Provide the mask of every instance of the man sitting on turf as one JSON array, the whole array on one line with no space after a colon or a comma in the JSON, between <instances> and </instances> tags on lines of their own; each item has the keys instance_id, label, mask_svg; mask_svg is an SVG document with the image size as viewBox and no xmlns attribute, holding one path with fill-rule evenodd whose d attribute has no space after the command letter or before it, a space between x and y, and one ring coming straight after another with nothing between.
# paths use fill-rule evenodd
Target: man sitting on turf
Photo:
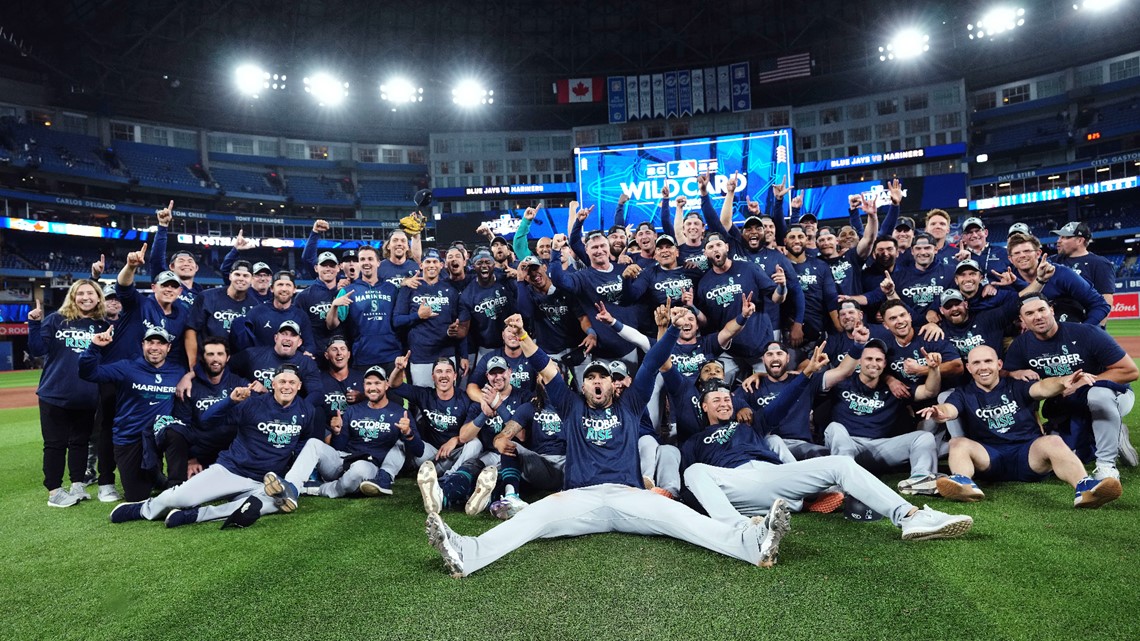
<instances>
[{"instance_id":1,"label":"man sitting on turf","mask_svg":"<svg viewBox=\"0 0 1140 641\"><path fill-rule=\"evenodd\" d=\"M290 479L309 478L315 468L324 482L316 487L305 487L305 494L336 498L358 492L367 496L391 495L393 480L405 463L405 455L420 457L425 445L411 423L408 411L387 397L388 377L381 366L372 366L364 373L364 394L367 402L351 405L331 418L330 425L332 436L329 445L315 438L306 442L289 472ZM402 440L404 448L397 447Z\"/></svg>"},{"instance_id":2,"label":"man sitting on turf","mask_svg":"<svg viewBox=\"0 0 1140 641\"><path fill-rule=\"evenodd\" d=\"M944 497L960 501L979 501L985 496L971 478L977 472L979 477L987 480L1037 482L1052 472L1077 489L1073 505L1078 508L1095 508L1120 497L1122 491L1120 481L1114 477L1095 480L1087 475L1082 462L1058 435L1043 435L1034 415L1038 401L1059 396L1086 384L1092 376L1079 370L1070 375L1045 378L1032 383L998 375L1003 365L992 347L981 345L969 351L967 369L974 380L952 391L944 403L919 410L922 417L942 422L959 418L967 436L956 436L950 440L949 463L952 476L937 479L938 492Z\"/></svg>"},{"instance_id":3,"label":"man sitting on turf","mask_svg":"<svg viewBox=\"0 0 1140 641\"><path fill-rule=\"evenodd\" d=\"M294 454L314 431L315 410L308 402L298 397L301 381L296 365L285 363L278 367L272 378L272 393L253 395L253 385L235 388L226 399L214 404L202 414L202 420L208 420L225 411L237 427L237 434L229 448L220 454L217 462L183 483L145 501L119 504L110 514L111 523L119 523L143 519L156 520L165 517L166 526L171 527L226 518L241 508L247 499L258 498L259 514L294 511L297 507L297 486L305 482L309 476L281 478ZM203 505L208 502L225 498L233 499L221 505Z\"/></svg>"},{"instance_id":4,"label":"man sitting on turf","mask_svg":"<svg viewBox=\"0 0 1140 641\"><path fill-rule=\"evenodd\" d=\"M827 491L836 485L877 512L886 515L901 529L903 540L920 540L958 537L970 529L973 518L963 515L950 515L927 508L921 510L910 504L850 458L841 456L826 456L783 464L755 428L733 421L733 404L729 388L715 382L703 391L701 405L708 419L708 427L683 445L686 485L712 518L732 525L748 522L748 514L762 513L772 501L780 500L795 503ZM761 412L765 423L779 422L800 395L814 387L809 379L828 364L829 358L819 345L801 375L784 388ZM839 382L845 373L834 370L822 374L824 386Z\"/></svg>"}]
</instances>

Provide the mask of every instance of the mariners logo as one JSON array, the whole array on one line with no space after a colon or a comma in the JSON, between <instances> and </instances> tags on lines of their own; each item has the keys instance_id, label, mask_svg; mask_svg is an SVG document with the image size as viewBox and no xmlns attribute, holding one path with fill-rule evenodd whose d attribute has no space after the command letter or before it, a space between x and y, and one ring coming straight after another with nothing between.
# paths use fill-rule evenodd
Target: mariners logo
<instances>
[{"instance_id":1,"label":"mariners logo","mask_svg":"<svg viewBox=\"0 0 1140 641\"><path fill-rule=\"evenodd\" d=\"M1075 371L1081 368L1084 362L1082 356L1078 353L1070 353L1067 345L1061 345L1061 354L1049 354L1028 360L1031 368L1049 377L1070 375Z\"/></svg>"},{"instance_id":2,"label":"mariners logo","mask_svg":"<svg viewBox=\"0 0 1140 641\"><path fill-rule=\"evenodd\" d=\"M1016 401L1010 400L1006 394L1001 394L1001 401L999 405L980 408L975 411L975 415L980 419L986 421L989 431L997 433L1006 433L1014 425L1015 417L1019 407Z\"/></svg>"},{"instance_id":3,"label":"mariners logo","mask_svg":"<svg viewBox=\"0 0 1140 641\"><path fill-rule=\"evenodd\" d=\"M713 444L722 445L729 443L739 424L735 421L730 423L725 427L718 429L708 436L703 439L704 444L709 445Z\"/></svg>"},{"instance_id":4,"label":"mariners logo","mask_svg":"<svg viewBox=\"0 0 1140 641\"><path fill-rule=\"evenodd\" d=\"M619 423L619 418L613 414L609 407L604 412L604 416L588 416L583 419L583 425L586 429L586 433L585 437L587 441L597 446L605 446L608 442L614 438L616 428Z\"/></svg>"}]
</instances>

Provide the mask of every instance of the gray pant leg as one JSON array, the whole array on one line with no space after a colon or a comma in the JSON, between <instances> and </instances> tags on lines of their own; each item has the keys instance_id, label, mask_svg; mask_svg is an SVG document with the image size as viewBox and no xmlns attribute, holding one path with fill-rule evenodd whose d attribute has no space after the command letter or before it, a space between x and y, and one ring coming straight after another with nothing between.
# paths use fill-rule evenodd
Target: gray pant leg
<instances>
[{"instance_id":1,"label":"gray pant leg","mask_svg":"<svg viewBox=\"0 0 1140 641\"><path fill-rule=\"evenodd\" d=\"M371 462L362 460L351 464L349 468L335 480L324 483L320 486L320 495L329 498L339 498L357 492L362 482L373 478L377 475L379 468Z\"/></svg>"},{"instance_id":2,"label":"gray pant leg","mask_svg":"<svg viewBox=\"0 0 1140 641\"><path fill-rule=\"evenodd\" d=\"M1095 442L1095 453L1097 464L1115 466L1120 444L1120 435L1121 415L1116 393L1106 388L1092 387L1087 393L1087 401L1092 423L1091 427Z\"/></svg>"},{"instance_id":3,"label":"gray pant leg","mask_svg":"<svg viewBox=\"0 0 1140 641\"><path fill-rule=\"evenodd\" d=\"M520 444L516 444L516 455L523 480L537 489L547 491L559 489L562 485L564 478L563 472L565 456L551 455L540 455Z\"/></svg>"},{"instance_id":4,"label":"gray pant leg","mask_svg":"<svg viewBox=\"0 0 1140 641\"><path fill-rule=\"evenodd\" d=\"M221 465L214 464L178 486L168 489L157 496L147 500L142 506L142 517L153 521L165 517L170 510L195 507L216 499L238 495L247 494L253 490L262 487L261 484L244 477L234 474Z\"/></svg>"},{"instance_id":5,"label":"gray pant leg","mask_svg":"<svg viewBox=\"0 0 1140 641\"><path fill-rule=\"evenodd\" d=\"M758 493L757 502L766 508L777 498L783 498L790 504L818 494L836 485L877 512L888 516L896 526L913 506L852 459L844 456L824 456L782 465L757 462L749 465L759 468L758 482L754 491Z\"/></svg>"},{"instance_id":6,"label":"gray pant leg","mask_svg":"<svg viewBox=\"0 0 1140 641\"><path fill-rule=\"evenodd\" d=\"M720 468L701 463L695 463L686 468L684 472L685 485L713 520L733 525L739 524L748 518L741 513L727 495L725 488L747 485L749 480L749 470Z\"/></svg>"},{"instance_id":7,"label":"gray pant leg","mask_svg":"<svg viewBox=\"0 0 1140 641\"><path fill-rule=\"evenodd\" d=\"M652 435L644 435L638 438L638 450L641 474L651 479L655 478L656 473L658 441Z\"/></svg>"},{"instance_id":8,"label":"gray pant leg","mask_svg":"<svg viewBox=\"0 0 1140 641\"><path fill-rule=\"evenodd\" d=\"M389 450L379 468L387 472L392 479L395 479L403 467L406 460L406 455L404 451L402 442L399 442Z\"/></svg>"},{"instance_id":9,"label":"gray pant leg","mask_svg":"<svg viewBox=\"0 0 1140 641\"><path fill-rule=\"evenodd\" d=\"M784 438L783 442L797 461L829 455L829 451L827 447L808 441L797 439Z\"/></svg>"},{"instance_id":10,"label":"gray pant leg","mask_svg":"<svg viewBox=\"0 0 1140 641\"><path fill-rule=\"evenodd\" d=\"M319 471L321 478L328 479L339 478L342 465L342 456L339 451L318 439L308 439L297 455L284 478L300 489L309 480L314 470Z\"/></svg>"},{"instance_id":11,"label":"gray pant leg","mask_svg":"<svg viewBox=\"0 0 1140 641\"><path fill-rule=\"evenodd\" d=\"M260 501L262 505L260 512L262 516L280 511L272 498L265 494L261 483L254 482L255 489L227 503L221 505L200 507L197 522L202 522L225 519L241 507L249 496L256 496Z\"/></svg>"},{"instance_id":12,"label":"gray pant leg","mask_svg":"<svg viewBox=\"0 0 1140 641\"><path fill-rule=\"evenodd\" d=\"M788 463L795 462L797 459L790 449L784 438L774 434L769 434L765 439L767 445L778 457L784 463Z\"/></svg>"},{"instance_id":13,"label":"gray pant leg","mask_svg":"<svg viewBox=\"0 0 1140 641\"><path fill-rule=\"evenodd\" d=\"M478 457L479 461L483 463L484 466L499 466L501 463L501 456L497 450L490 450L484 452Z\"/></svg>"},{"instance_id":14,"label":"gray pant leg","mask_svg":"<svg viewBox=\"0 0 1140 641\"><path fill-rule=\"evenodd\" d=\"M937 467L937 447L933 435L928 432L917 431L893 437L882 439L854 438L856 442L864 448L862 453L856 457L861 464L893 468L909 463L911 476L935 474Z\"/></svg>"},{"instance_id":15,"label":"gray pant leg","mask_svg":"<svg viewBox=\"0 0 1140 641\"><path fill-rule=\"evenodd\" d=\"M423 454L415 459L414 463L417 469L426 461L434 458L438 452L437 448L429 443L425 442ZM443 472L447 470L441 468L444 461L439 461L437 464L437 472ZM450 465L445 469L450 469Z\"/></svg>"},{"instance_id":16,"label":"gray pant leg","mask_svg":"<svg viewBox=\"0 0 1140 641\"><path fill-rule=\"evenodd\" d=\"M675 497L679 496L681 487L680 476L680 469L681 455L679 450L676 446L668 445L659 445L657 452L656 474L654 479L657 486L669 491Z\"/></svg>"},{"instance_id":17,"label":"gray pant leg","mask_svg":"<svg viewBox=\"0 0 1140 641\"><path fill-rule=\"evenodd\" d=\"M825 445L832 455L845 456L855 458L861 450L859 446L849 434L845 426L837 422L832 422L826 427L824 435Z\"/></svg>"}]
</instances>

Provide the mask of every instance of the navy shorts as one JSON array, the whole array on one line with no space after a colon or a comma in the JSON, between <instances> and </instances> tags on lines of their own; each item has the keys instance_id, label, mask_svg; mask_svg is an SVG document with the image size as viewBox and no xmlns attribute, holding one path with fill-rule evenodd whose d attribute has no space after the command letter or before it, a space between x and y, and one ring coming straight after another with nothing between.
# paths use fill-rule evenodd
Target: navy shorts
<instances>
[{"instance_id":1,"label":"navy shorts","mask_svg":"<svg viewBox=\"0 0 1140 641\"><path fill-rule=\"evenodd\" d=\"M986 471L977 473L978 479L993 481L1007 481L1038 482L1048 477L1049 473L1040 474L1032 470L1029 461L1029 452L1034 440L1022 443L1013 443L997 445L991 444L982 444L990 459L990 466Z\"/></svg>"}]
</instances>

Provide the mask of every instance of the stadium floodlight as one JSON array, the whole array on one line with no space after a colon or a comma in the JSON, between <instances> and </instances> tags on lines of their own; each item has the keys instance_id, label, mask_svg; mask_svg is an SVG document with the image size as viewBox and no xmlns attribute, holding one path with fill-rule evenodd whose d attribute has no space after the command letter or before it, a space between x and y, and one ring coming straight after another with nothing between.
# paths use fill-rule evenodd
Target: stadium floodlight
<instances>
[{"instance_id":1,"label":"stadium floodlight","mask_svg":"<svg viewBox=\"0 0 1140 641\"><path fill-rule=\"evenodd\" d=\"M879 47L880 61L893 60L897 59L902 60L915 58L929 50L929 36L914 29L907 29L897 33L895 37L884 47Z\"/></svg>"},{"instance_id":2,"label":"stadium floodlight","mask_svg":"<svg viewBox=\"0 0 1140 641\"><path fill-rule=\"evenodd\" d=\"M329 74L323 72L303 79L306 93L311 93L321 106L336 106L342 103L347 96L350 85L347 81L341 81Z\"/></svg>"},{"instance_id":3,"label":"stadium floodlight","mask_svg":"<svg viewBox=\"0 0 1140 641\"><path fill-rule=\"evenodd\" d=\"M398 77L380 85L380 95L382 100L394 103L411 103L422 102L423 98L423 87L417 87L410 81L404 78Z\"/></svg>"},{"instance_id":4,"label":"stadium floodlight","mask_svg":"<svg viewBox=\"0 0 1140 641\"><path fill-rule=\"evenodd\" d=\"M969 24L966 29L971 32L969 36L970 40L977 39L993 38L1001 34L1015 29L1025 24L1025 9L1018 7L1003 7L995 7L989 11L976 23Z\"/></svg>"},{"instance_id":5,"label":"stadium floodlight","mask_svg":"<svg viewBox=\"0 0 1140 641\"><path fill-rule=\"evenodd\" d=\"M460 81L452 91L452 98L454 103L462 107L476 107L482 105L493 104L494 100L494 92L488 90L484 87L477 80L468 80Z\"/></svg>"},{"instance_id":6,"label":"stadium floodlight","mask_svg":"<svg viewBox=\"0 0 1140 641\"><path fill-rule=\"evenodd\" d=\"M1083 9L1095 11L1102 11L1111 8L1120 3L1120 0L1083 0L1083 2L1073 4L1073 10L1079 10Z\"/></svg>"},{"instance_id":7,"label":"stadium floodlight","mask_svg":"<svg viewBox=\"0 0 1140 641\"><path fill-rule=\"evenodd\" d=\"M243 64L236 68L234 77L237 89L243 94L256 99L262 91L269 88L270 73L254 64Z\"/></svg>"}]
</instances>

